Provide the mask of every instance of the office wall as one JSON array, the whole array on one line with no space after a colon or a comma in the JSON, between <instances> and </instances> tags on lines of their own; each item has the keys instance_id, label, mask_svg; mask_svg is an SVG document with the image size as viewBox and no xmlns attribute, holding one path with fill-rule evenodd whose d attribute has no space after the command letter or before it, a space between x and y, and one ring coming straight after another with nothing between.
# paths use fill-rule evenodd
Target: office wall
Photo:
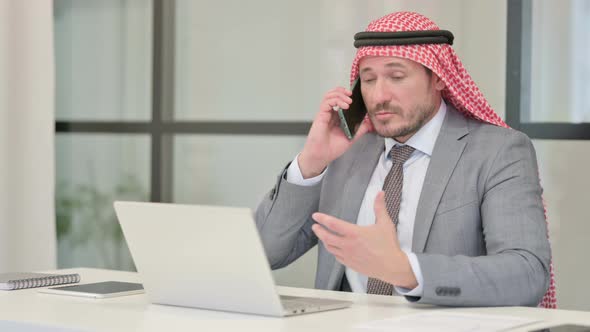
<instances>
[{"instance_id":1,"label":"office wall","mask_svg":"<svg viewBox=\"0 0 590 332\"><path fill-rule=\"evenodd\" d=\"M51 23L52 14L51 1L0 1L0 272L53 269L55 265L55 242L53 197L54 151L52 142L54 135L54 126L53 91L54 87L53 46Z\"/></svg>"}]
</instances>

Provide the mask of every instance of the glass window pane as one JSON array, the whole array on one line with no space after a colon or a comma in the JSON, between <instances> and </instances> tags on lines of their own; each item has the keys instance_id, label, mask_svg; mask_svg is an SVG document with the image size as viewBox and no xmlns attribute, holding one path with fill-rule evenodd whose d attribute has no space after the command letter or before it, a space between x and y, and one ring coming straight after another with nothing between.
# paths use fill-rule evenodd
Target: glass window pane
<instances>
[{"instance_id":1,"label":"glass window pane","mask_svg":"<svg viewBox=\"0 0 590 332\"><path fill-rule=\"evenodd\" d=\"M238 206L255 208L264 195L271 189L283 167L295 157L303 145L305 138L300 136L233 135L182 135L174 138L174 202Z\"/></svg>"},{"instance_id":2,"label":"glass window pane","mask_svg":"<svg viewBox=\"0 0 590 332\"><path fill-rule=\"evenodd\" d=\"M133 270L134 266L114 213L113 200L127 200L146 201L149 197L150 155L150 140L148 136L130 135L58 134L56 140L56 200L58 248L58 267L63 268L80 266L115 269Z\"/></svg>"},{"instance_id":3,"label":"glass window pane","mask_svg":"<svg viewBox=\"0 0 590 332\"><path fill-rule=\"evenodd\" d=\"M460 34L464 25L462 13L468 1L461 0L440 2L387 0L382 1L330 0L311 1L239 0L176 0L175 25L175 120L242 121L310 121L317 111L318 104L325 92L337 85L348 86L350 66L356 51L353 45L353 34L363 30L370 21L391 12L399 10L412 10L421 12L431 17L442 26ZM457 50L467 52L469 43L458 37L455 45Z\"/></svg>"},{"instance_id":4,"label":"glass window pane","mask_svg":"<svg viewBox=\"0 0 590 332\"><path fill-rule=\"evenodd\" d=\"M587 97L590 93L590 32L590 2L583 0L565 0L560 2L550 1L532 1L531 80L531 105L530 114L523 112L520 117L522 122L564 122L571 123L590 122L590 101Z\"/></svg>"},{"instance_id":5,"label":"glass window pane","mask_svg":"<svg viewBox=\"0 0 590 332\"><path fill-rule=\"evenodd\" d=\"M177 120L246 120L269 121L309 121L317 111L318 104L324 92L336 85L348 86L349 66L356 50L352 46L352 35L367 23L366 14L369 6L331 5L326 1L278 1L270 0L242 1L236 0L208 1L176 0L176 30L175 115Z\"/></svg>"},{"instance_id":6,"label":"glass window pane","mask_svg":"<svg viewBox=\"0 0 590 332\"><path fill-rule=\"evenodd\" d=\"M55 22L56 84L56 115L58 120L99 120L104 121L127 120L149 120L151 115L152 17L152 0L103 0L99 1L55 0L54 10Z\"/></svg>"},{"instance_id":7,"label":"glass window pane","mask_svg":"<svg viewBox=\"0 0 590 332\"><path fill-rule=\"evenodd\" d=\"M590 277L590 264L578 263L587 260L583 258L588 251L588 234L590 234L590 226L588 210L588 189L590 185L590 178L587 174L590 164L590 154L583 152L590 151L590 141L574 140L534 140L539 163L540 176L547 208L549 231L559 299L560 309L583 310L590 310L590 304L587 300L590 295L590 288L577 286Z\"/></svg>"}]
</instances>

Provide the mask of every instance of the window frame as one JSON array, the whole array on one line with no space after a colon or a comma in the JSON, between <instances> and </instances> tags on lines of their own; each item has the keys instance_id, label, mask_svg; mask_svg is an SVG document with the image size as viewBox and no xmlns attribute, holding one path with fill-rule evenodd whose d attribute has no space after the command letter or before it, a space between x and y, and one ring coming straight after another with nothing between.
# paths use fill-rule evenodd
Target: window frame
<instances>
[{"instance_id":1,"label":"window frame","mask_svg":"<svg viewBox=\"0 0 590 332\"><path fill-rule=\"evenodd\" d=\"M151 148L150 157L151 161L150 170L150 202L173 202L173 159L174 146L173 139L175 135L184 134L257 135L289 135L302 136L306 135L312 122L296 122L292 121L268 122L236 121L174 121L174 114L175 32L175 16L176 0L153 0L153 35L152 58L152 98L151 121L55 121L55 133L61 135L79 133L131 134L146 135L150 136L150 144Z\"/></svg>"},{"instance_id":2,"label":"window frame","mask_svg":"<svg viewBox=\"0 0 590 332\"><path fill-rule=\"evenodd\" d=\"M509 126L525 133L532 139L573 140L590 140L590 123L533 122L524 122L521 118L528 118L531 111L530 103L531 79L531 70L530 66L532 57L531 50L532 22L532 0L508 0L507 13L507 45L506 78L506 121Z\"/></svg>"},{"instance_id":3,"label":"window frame","mask_svg":"<svg viewBox=\"0 0 590 332\"><path fill-rule=\"evenodd\" d=\"M267 135L288 135L305 136L311 126L311 122L294 122L290 121L272 122L228 121L173 121L174 102L175 14L176 0L153 0L152 90L152 117L150 121L55 121L55 133L61 135L73 133L137 134L150 136L151 155L150 180L150 200L156 202L173 202L173 136L183 134ZM532 21L532 0L507 0L507 35L506 90L506 121L509 126L523 132L533 139L576 140L590 140L590 123L524 122L520 119L530 113L530 73Z\"/></svg>"}]
</instances>

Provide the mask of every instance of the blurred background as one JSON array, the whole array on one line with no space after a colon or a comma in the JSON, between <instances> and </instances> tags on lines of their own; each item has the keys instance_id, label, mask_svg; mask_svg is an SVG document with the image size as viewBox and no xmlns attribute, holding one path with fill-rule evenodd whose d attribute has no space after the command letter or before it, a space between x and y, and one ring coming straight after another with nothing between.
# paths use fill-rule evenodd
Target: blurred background
<instances>
[{"instance_id":1,"label":"blurred background","mask_svg":"<svg viewBox=\"0 0 590 332\"><path fill-rule=\"evenodd\" d=\"M352 36L374 19L394 11L419 11L455 35L454 49L496 112L512 126L530 135L536 147L547 206L560 309L590 310L590 289L585 282L590 278L586 237L590 234L590 215L586 210L590 177L586 174L590 161L590 1L579 0L549 1L447 0L443 1L353 0L288 1L280 0L106 0L96 1L58 0L46 2L45 9L35 1L2 4L7 22L18 20L8 10L18 10L29 19L19 26L28 31L25 24L32 24L47 42L40 51L47 63L28 77L49 89L40 107L46 126L43 164L52 181L44 180L44 188L54 196L54 205L39 213L54 213L46 243L55 238L57 268L94 267L134 271L134 265L111 207L114 200L154 201L256 207L286 163L298 153L323 93L336 85L348 86L349 69L355 53ZM294 264L274 273L278 285L314 287L316 256L315 248ZM38 206L25 191L16 205L5 203L5 220L23 214L11 208ZM5 133L11 133L21 118L13 118L11 102L3 103ZM7 183L3 198L15 201L13 188L25 186L13 176L2 175ZM5 158L18 160L13 151L19 143L7 135L2 143ZM5 57L17 51L3 44L1 73L11 71L10 61L27 61ZM15 26L6 23L0 30L9 40L16 33ZM11 101L10 88L15 82L4 80L5 100ZM0 233L10 243L8 232L12 227L6 222ZM31 12L42 11L43 20L36 19Z\"/></svg>"}]
</instances>

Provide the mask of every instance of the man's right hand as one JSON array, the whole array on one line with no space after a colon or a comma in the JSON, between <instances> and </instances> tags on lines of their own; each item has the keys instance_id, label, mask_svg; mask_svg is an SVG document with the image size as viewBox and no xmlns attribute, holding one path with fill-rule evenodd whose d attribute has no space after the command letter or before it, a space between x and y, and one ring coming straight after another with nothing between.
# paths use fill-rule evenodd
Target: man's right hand
<instances>
[{"instance_id":1,"label":"man's right hand","mask_svg":"<svg viewBox=\"0 0 590 332\"><path fill-rule=\"evenodd\" d=\"M368 118L364 119L352 140L348 139L340 127L338 113L332 109L335 105L346 111L352 102L351 96L352 92L342 87L337 87L327 92L322 100L320 104L320 109L313 122L302 152L298 156L298 163L303 178L309 178L314 177L322 173L329 163L341 156L352 144L366 133L372 130L371 124Z\"/></svg>"}]
</instances>

